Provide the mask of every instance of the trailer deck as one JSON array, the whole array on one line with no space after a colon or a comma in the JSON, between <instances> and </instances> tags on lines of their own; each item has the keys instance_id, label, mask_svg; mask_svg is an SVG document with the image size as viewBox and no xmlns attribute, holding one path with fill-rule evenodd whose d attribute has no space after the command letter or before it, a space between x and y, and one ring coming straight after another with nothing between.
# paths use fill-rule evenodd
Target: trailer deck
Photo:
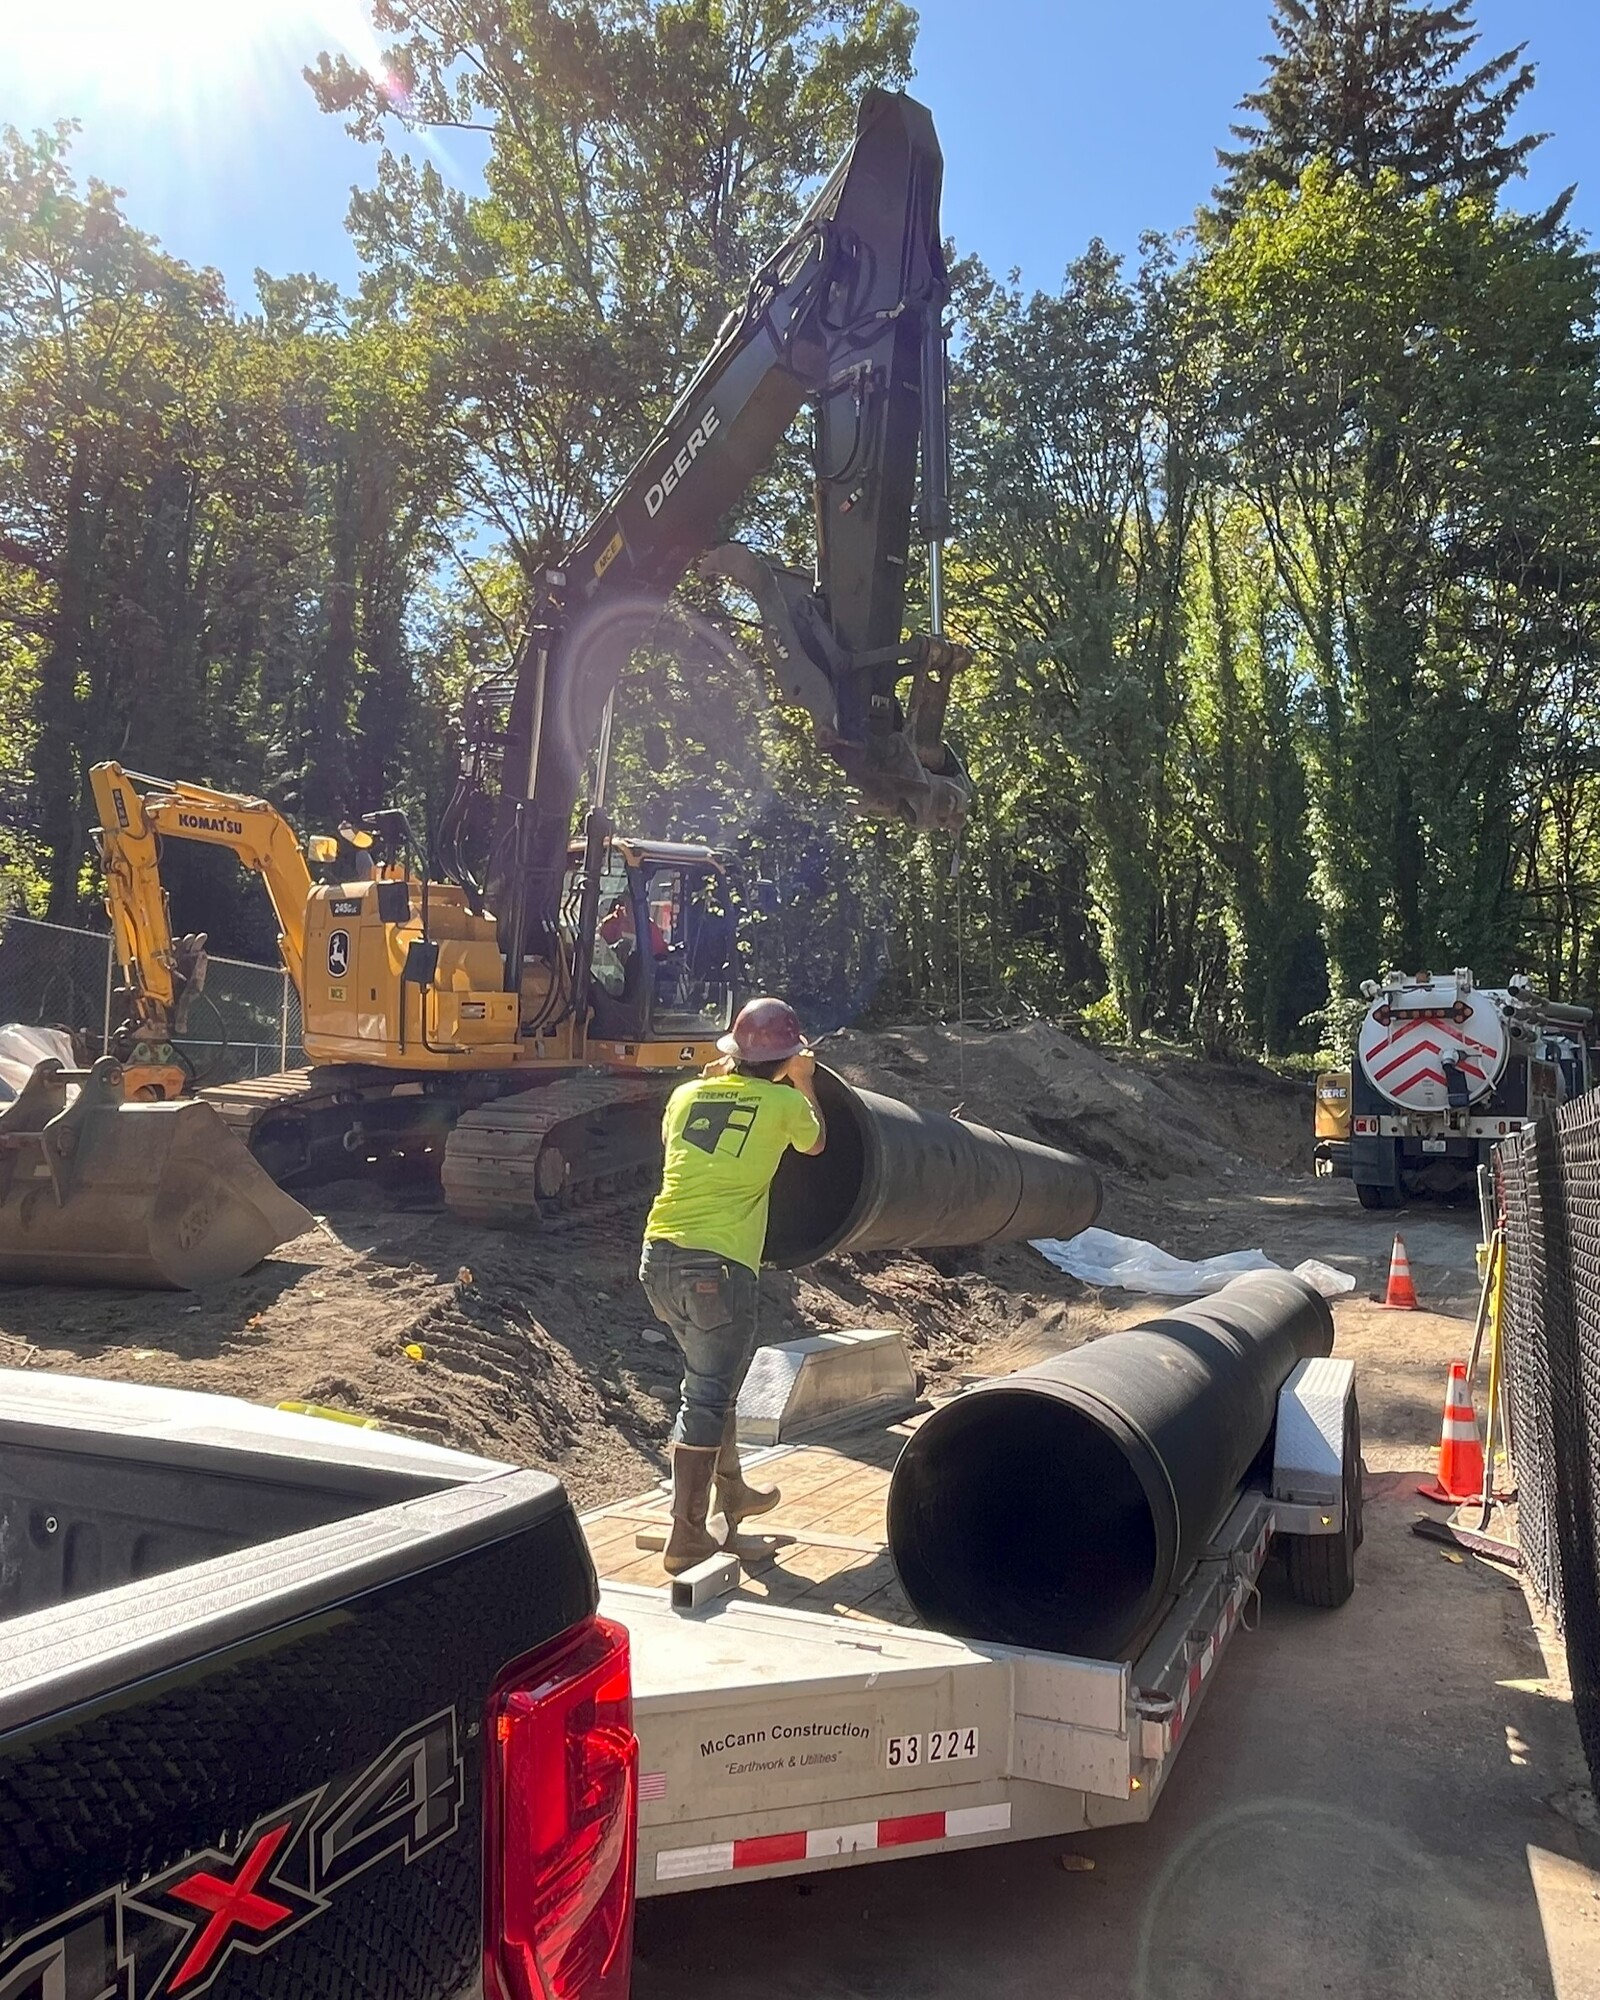
<instances>
[{"instance_id":1,"label":"trailer deck","mask_svg":"<svg viewBox=\"0 0 1600 2000\"><path fill-rule=\"evenodd\" d=\"M890 1475L901 1445L917 1420L887 1428L873 1427L831 1436L828 1442L786 1446L742 1456L756 1483L777 1483L783 1494L776 1514L748 1524L739 1541L744 1573L737 1591L720 1601L776 1606L904 1626L917 1623L899 1588L885 1543L885 1510ZM669 1525L670 1496L665 1486L586 1515L583 1523L602 1583L660 1587L662 1576L659 1548L638 1546L641 1533L653 1543Z\"/></svg>"},{"instance_id":2,"label":"trailer deck","mask_svg":"<svg viewBox=\"0 0 1600 2000\"><path fill-rule=\"evenodd\" d=\"M920 1627L899 1590L885 1543L885 1506L892 1465L915 1421L749 1455L747 1464L783 1490L780 1506L739 1538L743 1572L736 1589L690 1610L674 1609L659 1562L670 1510L665 1486L598 1510L583 1520L602 1586L601 1611L629 1627L640 1752L638 1890L644 1896L888 1858L898 1853L1064 1834L1149 1816L1220 1658L1243 1624L1274 1534L1339 1534L1344 1404L1355 1392L1348 1362L1304 1363L1280 1394L1279 1459L1271 1481L1241 1488L1159 1623L1142 1636L1133 1659L1096 1659L974 1643Z\"/></svg>"}]
</instances>

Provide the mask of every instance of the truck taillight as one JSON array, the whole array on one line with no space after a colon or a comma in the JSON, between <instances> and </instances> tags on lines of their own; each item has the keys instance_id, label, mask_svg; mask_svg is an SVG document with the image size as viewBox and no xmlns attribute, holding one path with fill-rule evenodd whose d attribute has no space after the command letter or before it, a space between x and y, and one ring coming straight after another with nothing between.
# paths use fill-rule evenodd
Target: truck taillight
<instances>
[{"instance_id":1,"label":"truck taillight","mask_svg":"<svg viewBox=\"0 0 1600 2000\"><path fill-rule=\"evenodd\" d=\"M485 1813L486 1920L484 1982L487 2000L625 2000L629 1990L635 1893L637 1739L633 1729L629 1639L624 1627L597 1617L549 1650L516 1664L497 1684L488 1708Z\"/></svg>"}]
</instances>

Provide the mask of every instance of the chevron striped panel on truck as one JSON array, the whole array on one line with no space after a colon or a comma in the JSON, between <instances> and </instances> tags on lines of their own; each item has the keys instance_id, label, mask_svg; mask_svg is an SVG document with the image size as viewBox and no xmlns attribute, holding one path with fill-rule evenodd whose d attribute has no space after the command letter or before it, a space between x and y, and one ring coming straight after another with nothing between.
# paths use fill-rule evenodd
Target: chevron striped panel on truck
<instances>
[{"instance_id":1,"label":"chevron striped panel on truck","mask_svg":"<svg viewBox=\"0 0 1600 2000\"><path fill-rule=\"evenodd\" d=\"M1487 1097L1503 1073L1509 1052L1509 1037L1492 993L1475 990L1459 996L1453 981L1416 985L1376 1001L1362 1023L1358 1044L1361 1064L1372 1084L1396 1107L1408 1112L1435 1113L1450 1109L1450 1081L1446 1069L1453 1067L1470 1103Z\"/></svg>"}]
</instances>

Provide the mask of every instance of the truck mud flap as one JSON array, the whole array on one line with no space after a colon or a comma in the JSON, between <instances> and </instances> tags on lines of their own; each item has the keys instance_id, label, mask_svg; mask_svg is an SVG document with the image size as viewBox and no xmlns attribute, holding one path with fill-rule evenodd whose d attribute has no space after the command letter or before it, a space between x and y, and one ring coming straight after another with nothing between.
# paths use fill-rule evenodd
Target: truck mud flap
<instances>
[{"instance_id":1,"label":"truck mud flap","mask_svg":"<svg viewBox=\"0 0 1600 2000\"><path fill-rule=\"evenodd\" d=\"M310 1213L276 1186L210 1106L194 1100L146 1104L123 1101L119 1066L106 1057L86 1072L68 1070L55 1060L39 1064L15 1101L0 1111L0 1282L196 1289L238 1278L278 1246L316 1226Z\"/></svg>"}]
</instances>

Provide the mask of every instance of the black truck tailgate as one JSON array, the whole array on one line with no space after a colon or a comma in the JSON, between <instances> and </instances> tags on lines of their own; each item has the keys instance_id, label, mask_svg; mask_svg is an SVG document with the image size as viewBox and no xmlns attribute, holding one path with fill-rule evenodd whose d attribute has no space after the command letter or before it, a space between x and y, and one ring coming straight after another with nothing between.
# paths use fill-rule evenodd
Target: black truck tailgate
<instances>
[{"instance_id":1,"label":"black truck tailgate","mask_svg":"<svg viewBox=\"0 0 1600 2000\"><path fill-rule=\"evenodd\" d=\"M0 2000L156 2000L205 1992L263 2000L442 2000L477 1989L481 1940L482 1719L489 1690L506 1668L586 1619L597 1601L592 1563L563 1488L542 1473L504 1470L0 1623Z\"/></svg>"}]
</instances>

